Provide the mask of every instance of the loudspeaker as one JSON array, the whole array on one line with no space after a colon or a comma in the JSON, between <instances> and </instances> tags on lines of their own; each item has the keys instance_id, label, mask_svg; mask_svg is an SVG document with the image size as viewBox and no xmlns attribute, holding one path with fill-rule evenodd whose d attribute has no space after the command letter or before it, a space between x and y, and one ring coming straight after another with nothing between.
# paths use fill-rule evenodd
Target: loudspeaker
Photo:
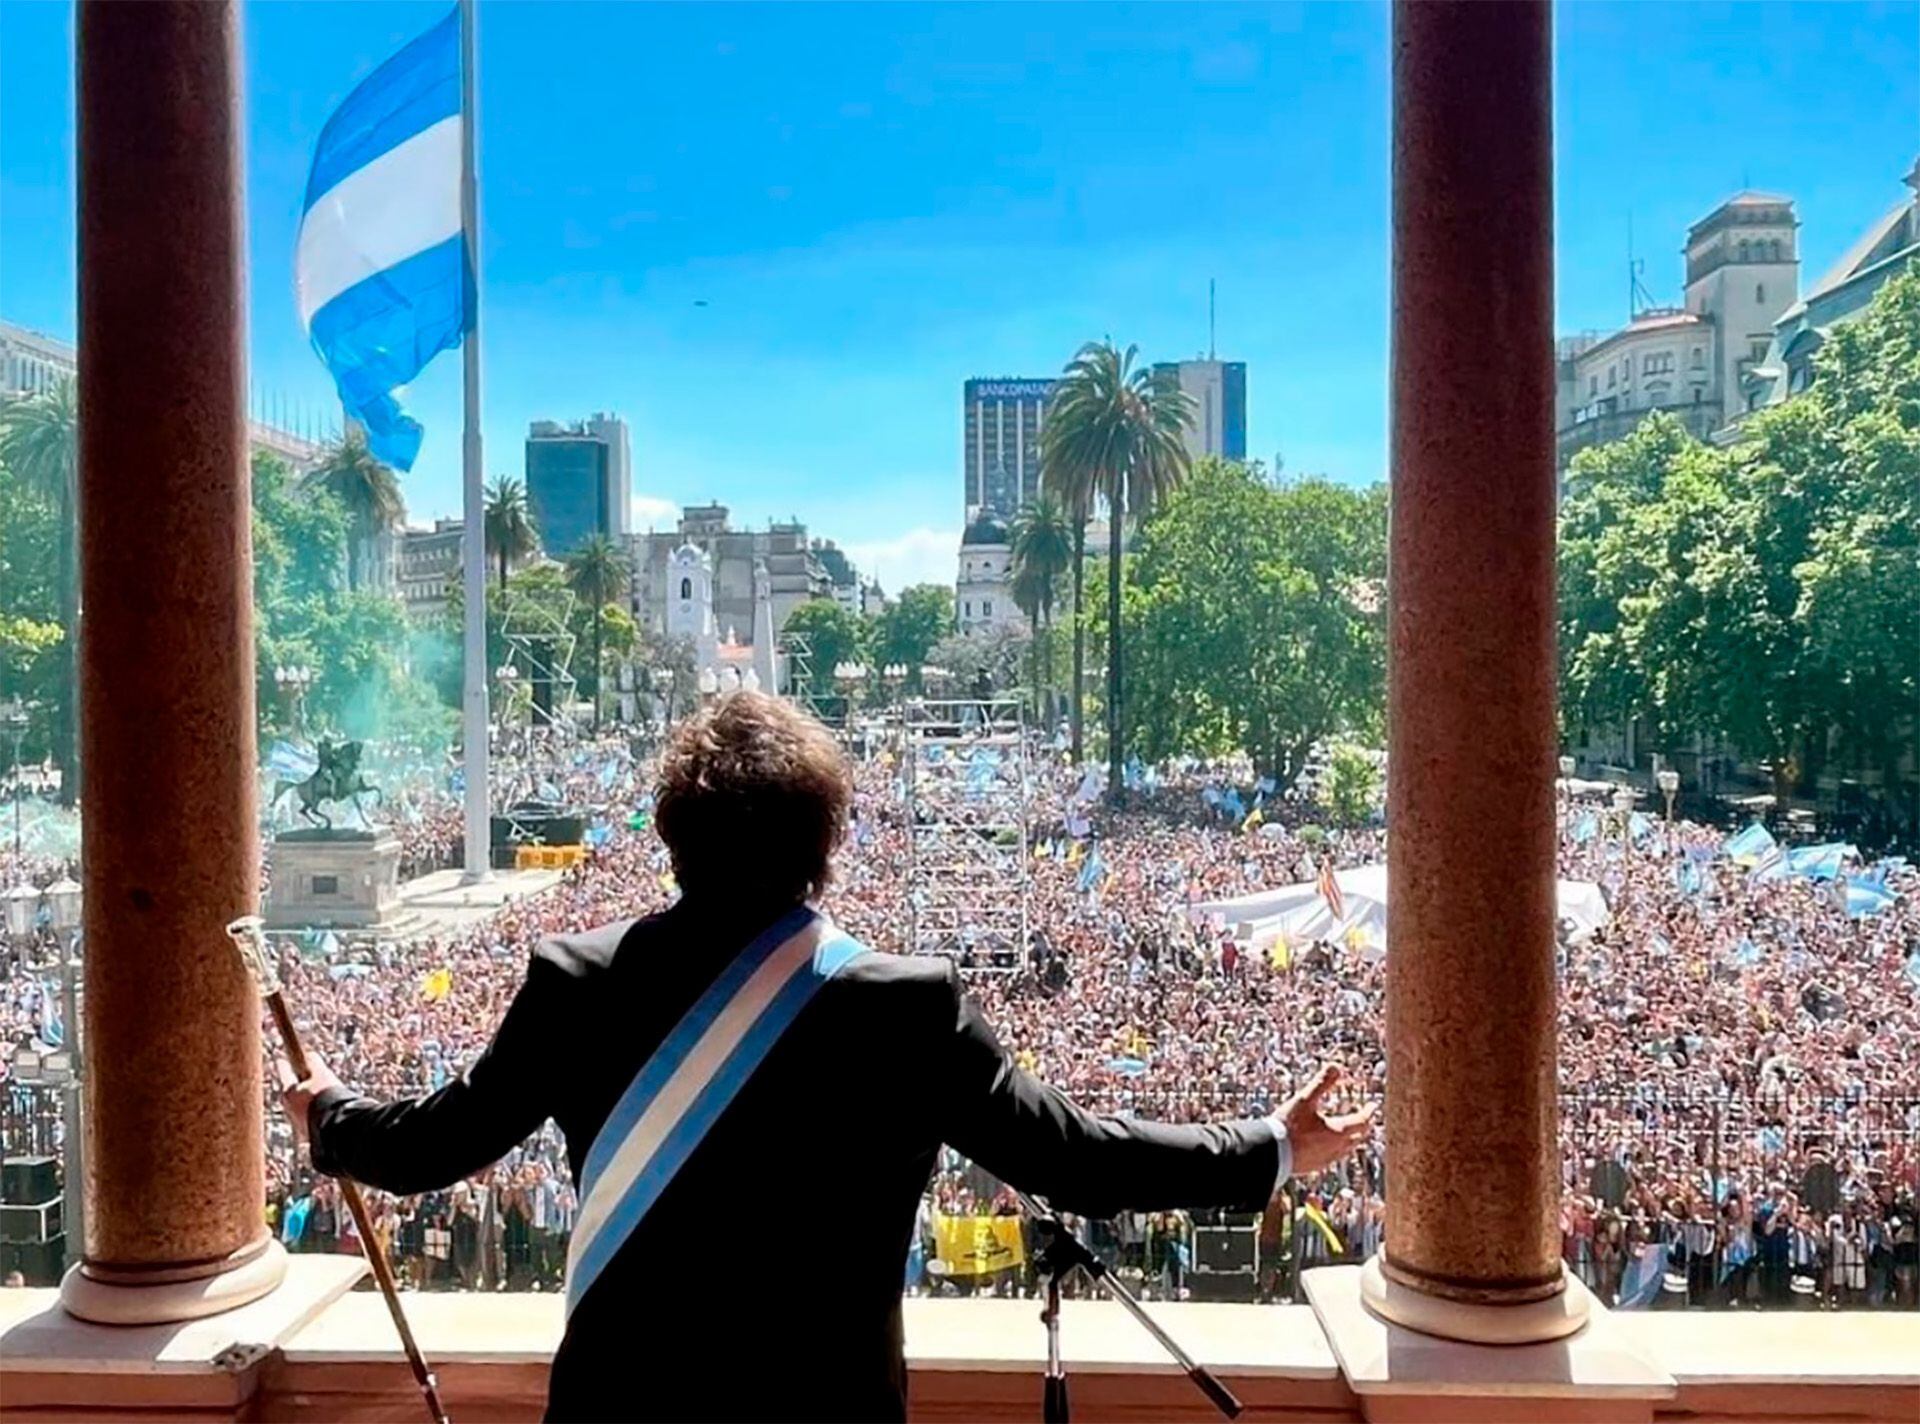
<instances>
[{"instance_id":1,"label":"loudspeaker","mask_svg":"<svg viewBox=\"0 0 1920 1424\"><path fill-rule=\"evenodd\" d=\"M0 1204L38 1205L59 1196L56 1159L52 1155L8 1156L0 1166Z\"/></svg>"},{"instance_id":2,"label":"loudspeaker","mask_svg":"<svg viewBox=\"0 0 1920 1424\"><path fill-rule=\"evenodd\" d=\"M0 1205L0 1242L41 1242L63 1234L63 1197L56 1195L51 1201L34 1205L14 1204Z\"/></svg>"},{"instance_id":3,"label":"loudspeaker","mask_svg":"<svg viewBox=\"0 0 1920 1424\"><path fill-rule=\"evenodd\" d=\"M1190 1299L1196 1301L1252 1303L1257 1299L1257 1275L1250 1269L1242 1271L1191 1271L1186 1278Z\"/></svg>"},{"instance_id":4,"label":"loudspeaker","mask_svg":"<svg viewBox=\"0 0 1920 1424\"><path fill-rule=\"evenodd\" d=\"M1234 1227L1198 1227L1194 1227L1195 1267L1197 1272L1250 1272L1254 1269L1257 1238L1257 1231Z\"/></svg>"},{"instance_id":5,"label":"loudspeaker","mask_svg":"<svg viewBox=\"0 0 1920 1424\"><path fill-rule=\"evenodd\" d=\"M63 1274L66 1249L64 1235L58 1235L44 1241L22 1242L0 1242L0 1278L13 1271L19 1271L29 1287L45 1287L59 1285Z\"/></svg>"}]
</instances>

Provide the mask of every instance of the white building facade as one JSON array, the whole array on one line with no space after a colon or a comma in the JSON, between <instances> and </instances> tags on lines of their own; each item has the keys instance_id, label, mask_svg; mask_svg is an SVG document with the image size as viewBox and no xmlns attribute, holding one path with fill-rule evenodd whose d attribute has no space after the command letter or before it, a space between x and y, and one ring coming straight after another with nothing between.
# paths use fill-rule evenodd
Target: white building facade
<instances>
[{"instance_id":1,"label":"white building facade","mask_svg":"<svg viewBox=\"0 0 1920 1424\"><path fill-rule=\"evenodd\" d=\"M982 514L963 533L955 591L955 611L959 631L964 635L982 633L1005 625L1021 623L1022 617L1013 597L1012 555L1007 527Z\"/></svg>"}]
</instances>

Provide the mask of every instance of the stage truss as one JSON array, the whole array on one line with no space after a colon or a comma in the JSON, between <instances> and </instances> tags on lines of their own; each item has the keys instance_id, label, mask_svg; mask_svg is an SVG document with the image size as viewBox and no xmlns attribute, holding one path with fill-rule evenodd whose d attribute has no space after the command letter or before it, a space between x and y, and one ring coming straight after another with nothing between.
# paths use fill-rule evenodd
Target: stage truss
<instances>
[{"instance_id":1,"label":"stage truss","mask_svg":"<svg viewBox=\"0 0 1920 1424\"><path fill-rule=\"evenodd\" d=\"M531 720L536 724L573 730L574 724L567 710L578 700L578 685L570 670L576 640L569 627L575 599L569 591L559 604L545 591L537 598L510 593L503 608L500 633L506 648L506 665L514 667L526 688ZM540 686L544 686L546 706L541 706Z\"/></svg>"},{"instance_id":2,"label":"stage truss","mask_svg":"<svg viewBox=\"0 0 1920 1424\"><path fill-rule=\"evenodd\" d=\"M828 705L835 700L817 695L814 689L813 650L811 636L803 631L782 631L777 641L786 682L786 695L803 706L813 715L824 722L832 720Z\"/></svg>"},{"instance_id":3,"label":"stage truss","mask_svg":"<svg viewBox=\"0 0 1920 1424\"><path fill-rule=\"evenodd\" d=\"M900 710L908 841L908 898L911 953L951 956L964 970L1012 971L1022 965L1028 940L1030 884L1028 749L1022 701L1011 696L981 699L909 700Z\"/></svg>"}]
</instances>

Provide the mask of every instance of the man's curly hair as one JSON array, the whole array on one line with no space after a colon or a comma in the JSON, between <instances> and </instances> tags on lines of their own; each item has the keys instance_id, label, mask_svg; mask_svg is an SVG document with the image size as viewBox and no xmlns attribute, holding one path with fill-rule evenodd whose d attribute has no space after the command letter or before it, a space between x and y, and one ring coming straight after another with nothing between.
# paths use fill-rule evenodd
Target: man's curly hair
<instances>
[{"instance_id":1,"label":"man's curly hair","mask_svg":"<svg viewBox=\"0 0 1920 1424\"><path fill-rule=\"evenodd\" d=\"M674 873L684 891L803 900L822 894L830 880L830 858L844 835L852 792L852 776L838 743L818 721L783 700L757 692L739 691L704 706L674 729L662 759L656 793L656 826L671 855Z\"/></svg>"}]
</instances>

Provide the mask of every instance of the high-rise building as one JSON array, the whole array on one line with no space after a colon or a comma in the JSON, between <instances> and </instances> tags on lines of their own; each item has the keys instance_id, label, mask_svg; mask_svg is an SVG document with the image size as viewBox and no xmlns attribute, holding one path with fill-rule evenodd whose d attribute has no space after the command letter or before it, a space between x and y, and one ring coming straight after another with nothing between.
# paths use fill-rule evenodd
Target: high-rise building
<instances>
[{"instance_id":1,"label":"high-rise building","mask_svg":"<svg viewBox=\"0 0 1920 1424\"><path fill-rule=\"evenodd\" d=\"M525 484L531 513L546 555L561 559L597 532L621 541L628 534L631 479L630 453L627 426L619 417L598 412L587 420L575 422L534 421L530 424L525 457Z\"/></svg>"},{"instance_id":2,"label":"high-rise building","mask_svg":"<svg viewBox=\"0 0 1920 1424\"><path fill-rule=\"evenodd\" d=\"M1214 360L1209 358L1157 364L1155 372L1172 372L1181 388L1194 400L1195 418L1184 439L1190 458L1212 455L1243 461L1246 456L1246 363Z\"/></svg>"},{"instance_id":3,"label":"high-rise building","mask_svg":"<svg viewBox=\"0 0 1920 1424\"><path fill-rule=\"evenodd\" d=\"M1010 518L1020 505L1036 497L1040 488L1040 433L1044 425L1045 406L1057 382L1051 378L975 378L964 382L963 405L964 426L963 507L968 518L983 510L1003 520Z\"/></svg>"}]
</instances>

